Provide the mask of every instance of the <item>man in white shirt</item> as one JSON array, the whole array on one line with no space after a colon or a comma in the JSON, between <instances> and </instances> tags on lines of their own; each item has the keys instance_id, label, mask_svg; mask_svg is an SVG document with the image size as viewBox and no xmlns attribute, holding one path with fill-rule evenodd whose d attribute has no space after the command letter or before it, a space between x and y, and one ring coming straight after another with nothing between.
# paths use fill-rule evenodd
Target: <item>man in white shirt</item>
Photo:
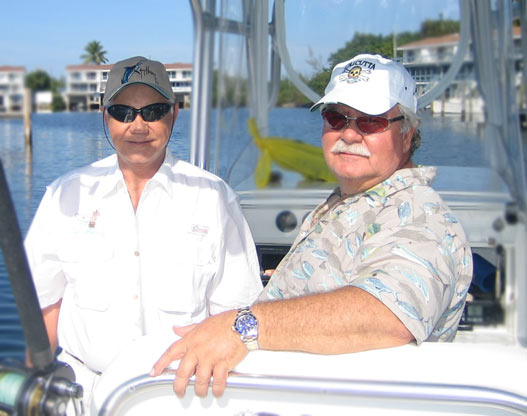
<instances>
[{"instance_id":1,"label":"man in white shirt","mask_svg":"<svg viewBox=\"0 0 527 416\"><path fill-rule=\"evenodd\" d=\"M252 303L262 290L255 247L236 195L222 180L210 173L175 158L166 148L179 110L165 68L161 63L140 57L133 57L115 64L109 74L104 101L104 116L115 151L114 155L68 173L54 181L47 189L26 238L26 250L52 348L62 347L59 359L72 365L85 391L86 401L98 376L122 350L134 340L144 335L198 322L211 315Z\"/></svg>"}]
</instances>

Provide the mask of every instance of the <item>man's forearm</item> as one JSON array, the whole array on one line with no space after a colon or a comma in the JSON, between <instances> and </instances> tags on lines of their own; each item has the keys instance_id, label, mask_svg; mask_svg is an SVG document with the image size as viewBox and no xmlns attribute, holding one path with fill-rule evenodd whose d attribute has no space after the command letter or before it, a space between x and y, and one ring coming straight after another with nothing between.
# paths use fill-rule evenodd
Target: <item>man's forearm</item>
<instances>
[{"instance_id":1,"label":"man's forearm","mask_svg":"<svg viewBox=\"0 0 527 416\"><path fill-rule=\"evenodd\" d=\"M56 353L55 352L58 346L58 336L57 334L58 320L62 299L58 301L58 302L43 309L42 310L42 315L43 319L46 329L49 340L52 353ZM33 367L33 365L29 351L29 349L26 349L26 365L29 367Z\"/></svg>"},{"instance_id":2,"label":"man's forearm","mask_svg":"<svg viewBox=\"0 0 527 416\"><path fill-rule=\"evenodd\" d=\"M58 322L62 298L58 302L43 309L42 312L44 322L47 332L53 354L56 350L58 345Z\"/></svg>"},{"instance_id":3,"label":"man's forearm","mask_svg":"<svg viewBox=\"0 0 527 416\"><path fill-rule=\"evenodd\" d=\"M349 286L330 292L304 296L293 299L258 303L251 307L259 322L259 335L258 340L260 348L270 350L302 351L325 354L345 353L403 345L413 340L413 336L397 317L381 302L373 296L359 288Z\"/></svg>"}]
</instances>

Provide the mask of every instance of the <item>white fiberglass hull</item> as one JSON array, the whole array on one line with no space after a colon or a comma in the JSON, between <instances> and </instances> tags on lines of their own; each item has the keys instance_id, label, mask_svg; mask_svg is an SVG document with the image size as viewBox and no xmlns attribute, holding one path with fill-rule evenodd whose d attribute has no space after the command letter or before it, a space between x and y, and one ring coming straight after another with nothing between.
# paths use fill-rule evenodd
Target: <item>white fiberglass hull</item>
<instances>
[{"instance_id":1,"label":"white fiberglass hull","mask_svg":"<svg viewBox=\"0 0 527 416\"><path fill-rule=\"evenodd\" d=\"M157 378L150 377L148 373L160 350L165 349L155 337L146 337L118 359L103 376L95 390L92 405L93 415L165 415L180 414L199 415L203 414L226 415L404 415L412 414L441 415L525 415L527 411L527 350L521 346L490 343L426 343L418 347L414 345L350 354L325 356L302 353L258 351L252 352L235 369L228 381L228 388L221 398L195 396L191 383L184 398L180 400L172 391L173 373L169 372Z\"/></svg>"}]
</instances>

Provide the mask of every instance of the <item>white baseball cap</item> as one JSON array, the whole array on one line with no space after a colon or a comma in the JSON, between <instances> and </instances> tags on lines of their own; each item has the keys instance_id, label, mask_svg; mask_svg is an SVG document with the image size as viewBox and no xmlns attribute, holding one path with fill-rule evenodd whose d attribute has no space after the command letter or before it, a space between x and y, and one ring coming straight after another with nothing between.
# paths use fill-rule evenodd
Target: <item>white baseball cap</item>
<instances>
[{"instance_id":1,"label":"white baseball cap","mask_svg":"<svg viewBox=\"0 0 527 416\"><path fill-rule=\"evenodd\" d=\"M310 108L312 112L324 104L342 104L353 108L366 114L375 115L383 114L398 103L410 109L415 113L417 109L416 83L404 66L397 62L384 58L380 55L360 54L349 60L336 65L332 72L330 81L326 87L324 96Z\"/></svg>"}]
</instances>

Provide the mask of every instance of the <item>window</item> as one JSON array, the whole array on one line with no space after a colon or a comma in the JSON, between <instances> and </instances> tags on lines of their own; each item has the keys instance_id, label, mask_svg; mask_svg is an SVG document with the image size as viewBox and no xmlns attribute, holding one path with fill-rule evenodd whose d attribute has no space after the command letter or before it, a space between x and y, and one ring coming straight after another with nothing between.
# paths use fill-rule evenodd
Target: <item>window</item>
<instances>
[{"instance_id":1,"label":"window","mask_svg":"<svg viewBox=\"0 0 527 416\"><path fill-rule=\"evenodd\" d=\"M437 50L437 56L438 60L443 60L445 59L447 55L447 51L445 47L439 47Z\"/></svg>"},{"instance_id":2,"label":"window","mask_svg":"<svg viewBox=\"0 0 527 416\"><path fill-rule=\"evenodd\" d=\"M84 83L80 83L76 84L71 84L71 87L72 91L82 92L83 91L87 91L88 89L88 85Z\"/></svg>"}]
</instances>

